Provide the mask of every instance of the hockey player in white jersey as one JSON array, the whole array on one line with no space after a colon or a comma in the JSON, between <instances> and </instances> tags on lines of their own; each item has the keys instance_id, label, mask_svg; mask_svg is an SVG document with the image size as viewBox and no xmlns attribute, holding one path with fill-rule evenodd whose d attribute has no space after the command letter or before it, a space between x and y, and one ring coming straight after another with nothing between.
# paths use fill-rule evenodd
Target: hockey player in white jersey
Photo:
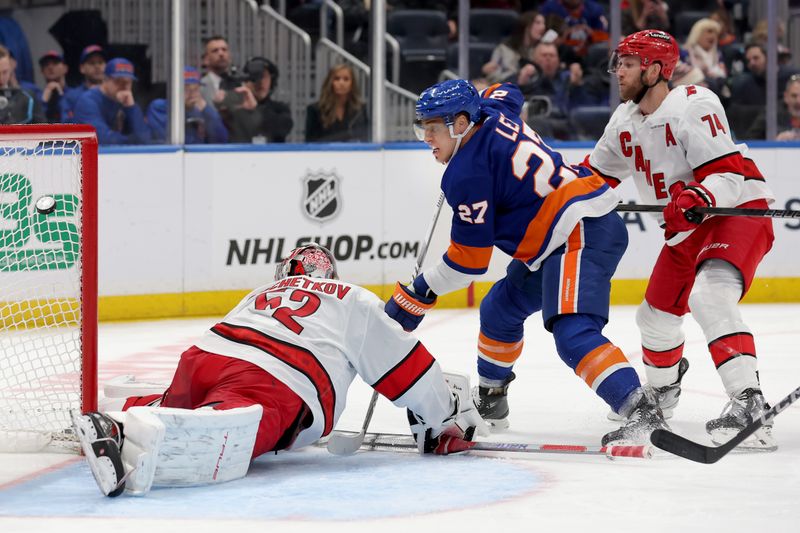
<instances>
[{"instance_id":1,"label":"hockey player in white jersey","mask_svg":"<svg viewBox=\"0 0 800 533\"><path fill-rule=\"evenodd\" d=\"M747 154L745 145L734 145L723 107L714 92L697 85L679 86L670 90L668 85L680 53L675 39L665 31L645 30L627 36L613 54L609 71L616 75L622 100L609 122L604 133L585 163L613 185L632 175L643 203L666 205L658 221L663 223L666 241L649 280L645 298L637 313L647 380L667 417L678 402L681 380L689 365L683 354L682 316L690 311L703 330L714 363L730 400L718 418L709 421L705 427L715 442L722 443L763 413L766 405L759 384L755 345L752 333L741 318L737 304L749 288L758 265L771 247L774 237L770 218L703 217L690 210L699 206L766 208L774 199L759 170ZM766 449L777 448L767 426L744 445Z\"/></svg>"},{"instance_id":2,"label":"hockey player in white jersey","mask_svg":"<svg viewBox=\"0 0 800 533\"><path fill-rule=\"evenodd\" d=\"M119 400L121 412L73 414L73 423L95 478L104 494L115 497L126 489L133 494L145 494L153 486L184 486L225 481L245 476L251 459L270 451L296 449L313 443L331 432L345 406L348 388L357 374L396 405L409 409L409 417L423 434L425 452L446 453L457 438L471 440L477 425L480 433L489 434L470 399L467 376L447 374L448 382L428 349L384 313L382 301L365 289L338 280L334 257L322 246L311 244L293 250L277 269L274 282L254 290L193 346L183 353L167 392Z\"/></svg>"}]
</instances>

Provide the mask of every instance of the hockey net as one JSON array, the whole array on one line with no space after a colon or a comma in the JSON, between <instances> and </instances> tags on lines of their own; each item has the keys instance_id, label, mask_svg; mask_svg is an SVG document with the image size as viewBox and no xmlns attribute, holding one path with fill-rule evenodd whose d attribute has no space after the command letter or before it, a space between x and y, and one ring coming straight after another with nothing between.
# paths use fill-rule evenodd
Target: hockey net
<instances>
[{"instance_id":1,"label":"hockey net","mask_svg":"<svg viewBox=\"0 0 800 533\"><path fill-rule=\"evenodd\" d=\"M77 442L70 429L70 409L92 410L96 408L97 264L97 142L93 128L81 125L31 125L27 126L0 126L0 452L77 451Z\"/></svg>"}]
</instances>

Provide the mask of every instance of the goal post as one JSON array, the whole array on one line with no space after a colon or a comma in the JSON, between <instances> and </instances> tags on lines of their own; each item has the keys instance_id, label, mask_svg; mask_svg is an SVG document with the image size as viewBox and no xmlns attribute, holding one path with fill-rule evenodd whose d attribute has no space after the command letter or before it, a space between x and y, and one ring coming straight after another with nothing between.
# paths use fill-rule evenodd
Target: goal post
<instances>
[{"instance_id":1,"label":"goal post","mask_svg":"<svg viewBox=\"0 0 800 533\"><path fill-rule=\"evenodd\" d=\"M97 410L97 140L95 130L88 125L68 124L0 125L0 452L77 451L77 442L70 429L69 409Z\"/></svg>"}]
</instances>

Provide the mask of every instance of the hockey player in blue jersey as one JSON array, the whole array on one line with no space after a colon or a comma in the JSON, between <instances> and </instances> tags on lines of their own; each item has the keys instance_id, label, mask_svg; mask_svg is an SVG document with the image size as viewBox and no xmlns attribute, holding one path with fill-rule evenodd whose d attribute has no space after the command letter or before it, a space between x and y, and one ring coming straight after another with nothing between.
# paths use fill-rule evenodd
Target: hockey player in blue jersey
<instances>
[{"instance_id":1,"label":"hockey player in blue jersey","mask_svg":"<svg viewBox=\"0 0 800 533\"><path fill-rule=\"evenodd\" d=\"M524 320L541 310L545 328L553 334L558 355L616 412L626 419L622 427L603 436L602 444L643 443L654 428L667 428L661 412L620 349L601 334L608 319L610 280L628 243L624 222L614 211L619 197L600 177L583 168L570 166L518 117L523 103L519 89L511 84L497 84L486 89L482 96L465 80L447 80L424 90L416 104L416 128L418 137L430 146L437 161L447 165L440 185L454 214L449 248L438 263L415 278L409 287L398 283L385 311L408 331L415 329L440 295L462 288L487 271L494 246L513 257L505 277L495 283L481 304L478 346L478 372L480 380L476 396L479 413L496 428L508 427L507 389L514 377L513 364L522 352Z\"/></svg>"}]
</instances>

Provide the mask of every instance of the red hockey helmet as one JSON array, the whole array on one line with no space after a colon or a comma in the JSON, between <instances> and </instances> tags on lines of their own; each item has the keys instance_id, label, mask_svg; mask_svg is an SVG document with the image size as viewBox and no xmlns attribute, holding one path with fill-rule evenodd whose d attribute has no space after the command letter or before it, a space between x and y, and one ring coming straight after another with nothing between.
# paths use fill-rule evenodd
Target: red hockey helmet
<instances>
[{"instance_id":1,"label":"red hockey helmet","mask_svg":"<svg viewBox=\"0 0 800 533\"><path fill-rule=\"evenodd\" d=\"M609 65L609 72L613 74L617 70L619 59L626 56L636 56L640 58L642 71L654 63L660 63L662 67L661 74L664 80L670 80L679 58L680 51L677 43L673 36L666 32L659 30L644 30L630 34L624 38L612 55Z\"/></svg>"},{"instance_id":2,"label":"red hockey helmet","mask_svg":"<svg viewBox=\"0 0 800 533\"><path fill-rule=\"evenodd\" d=\"M327 248L315 243L309 243L309 244L293 249L286 258L281 261L276 267L275 278L276 281L290 276L297 276L302 275L315 278L338 279L338 275L334 256Z\"/></svg>"}]
</instances>

